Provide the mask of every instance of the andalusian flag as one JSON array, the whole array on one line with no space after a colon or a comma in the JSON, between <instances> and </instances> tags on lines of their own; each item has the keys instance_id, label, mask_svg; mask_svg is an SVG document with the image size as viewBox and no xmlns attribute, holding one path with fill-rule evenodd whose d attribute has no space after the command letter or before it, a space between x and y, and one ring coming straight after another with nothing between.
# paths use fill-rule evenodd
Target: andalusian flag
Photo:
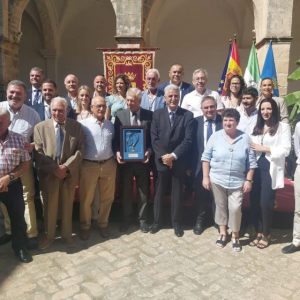
<instances>
[{"instance_id":1,"label":"andalusian flag","mask_svg":"<svg viewBox=\"0 0 300 300\"><path fill-rule=\"evenodd\" d=\"M232 77L234 75L241 75L242 77L242 71L240 66L240 62L239 55L237 47L236 41L235 39L232 43L231 49L231 53L228 64L228 68L227 69L225 83L222 91L222 95L226 95L226 87L228 79Z\"/></svg>"},{"instance_id":2,"label":"andalusian flag","mask_svg":"<svg viewBox=\"0 0 300 300\"><path fill-rule=\"evenodd\" d=\"M244 78L247 87L254 87L258 90L259 90L260 74L256 50L254 43L253 43L251 48L247 66L245 71Z\"/></svg>"},{"instance_id":3,"label":"andalusian flag","mask_svg":"<svg viewBox=\"0 0 300 300\"><path fill-rule=\"evenodd\" d=\"M272 41L270 41L269 46L265 60L263 68L261 75L261 78L262 80L266 78L271 78L274 84L273 95L275 96L279 96L278 83L277 79L277 75L274 58L272 46Z\"/></svg>"}]
</instances>

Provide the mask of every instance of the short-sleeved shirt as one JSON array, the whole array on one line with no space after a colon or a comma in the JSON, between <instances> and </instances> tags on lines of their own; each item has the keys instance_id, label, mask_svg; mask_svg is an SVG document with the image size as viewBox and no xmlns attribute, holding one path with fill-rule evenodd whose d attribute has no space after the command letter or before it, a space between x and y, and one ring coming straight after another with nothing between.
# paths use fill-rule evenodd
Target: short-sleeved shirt
<instances>
[{"instance_id":1,"label":"short-sleeved shirt","mask_svg":"<svg viewBox=\"0 0 300 300\"><path fill-rule=\"evenodd\" d=\"M126 109L127 107L127 105L126 100L116 95L111 95L106 98L107 104L111 111L111 122L114 123L115 118L118 111L121 110Z\"/></svg>"},{"instance_id":2,"label":"short-sleeved shirt","mask_svg":"<svg viewBox=\"0 0 300 300\"><path fill-rule=\"evenodd\" d=\"M0 178L8 174L14 170L18 166L23 162L31 160L28 151L24 149L24 145L25 139L19 134L15 133L11 131L8 131L8 135L4 141L0 141Z\"/></svg>"}]
</instances>

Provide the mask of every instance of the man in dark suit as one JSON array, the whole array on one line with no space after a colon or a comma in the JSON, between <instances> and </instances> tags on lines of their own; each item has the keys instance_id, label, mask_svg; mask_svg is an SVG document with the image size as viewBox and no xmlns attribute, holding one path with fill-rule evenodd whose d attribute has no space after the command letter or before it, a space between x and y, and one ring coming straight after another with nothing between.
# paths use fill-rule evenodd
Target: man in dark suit
<instances>
[{"instance_id":1,"label":"man in dark suit","mask_svg":"<svg viewBox=\"0 0 300 300\"><path fill-rule=\"evenodd\" d=\"M134 176L136 180L137 191L139 192L140 202L138 212L138 216L140 224L140 230L143 232L148 232L147 217L147 213L149 190L149 161L151 153L151 143L150 130L152 118L152 111L146 110L140 107L141 101L141 91L136 88L129 88L126 94L127 104L127 109L119 111L116 116L114 125L115 129L115 147L117 160L120 165L120 174L121 194L123 209L123 221L120 228L120 232L126 232L129 227L132 215L133 181ZM120 136L121 126L143 126L146 134L146 149L143 162L124 162L121 152L120 143Z\"/></svg>"},{"instance_id":2,"label":"man in dark suit","mask_svg":"<svg viewBox=\"0 0 300 300\"><path fill-rule=\"evenodd\" d=\"M44 74L42 69L38 67L32 67L30 71L29 78L31 86L28 90L27 93L27 101L24 103L26 104L32 107L32 108L38 112L39 109L42 105L42 95L41 86L44 79Z\"/></svg>"},{"instance_id":3,"label":"man in dark suit","mask_svg":"<svg viewBox=\"0 0 300 300\"><path fill-rule=\"evenodd\" d=\"M166 107L155 111L153 114L153 120L151 126L151 135L152 145L155 155L155 161L158 173L158 177L154 202L154 222L151 228L151 233L155 233L160 230L161 222L163 200L170 178L172 186L171 195L171 213L172 223L176 236L180 237L184 234L182 226L181 213L181 204L183 196L183 180L185 171L187 167L187 157L191 148L193 131L193 113L179 107L180 90L178 86L171 84L165 88L165 95Z\"/></svg>"},{"instance_id":4,"label":"man in dark suit","mask_svg":"<svg viewBox=\"0 0 300 300\"><path fill-rule=\"evenodd\" d=\"M220 115L217 115L217 103L214 97L210 96L205 96L201 103L201 108L204 116L195 117L195 139L193 140L192 153L189 162L190 170L193 170L195 177L194 183L195 189L195 196L197 211L197 218L195 226L193 230L195 234L200 235L204 231L205 225L205 218L208 218L209 213L212 209L212 204L210 203L212 198L211 192L203 188L202 183L203 178L201 157L207 142L211 134L216 131L222 129L222 120ZM206 220L213 222L212 214L210 220Z\"/></svg>"},{"instance_id":5,"label":"man in dark suit","mask_svg":"<svg viewBox=\"0 0 300 300\"><path fill-rule=\"evenodd\" d=\"M158 88L158 93L164 95L165 90L164 92L165 87L171 84L173 84L179 87L180 91L180 95L179 104L180 107L184 96L194 90L193 86L190 84L186 82L182 81L184 73L184 70L182 65L178 64L173 64L175 65L172 65L169 71L169 75L170 81L165 82L161 84Z\"/></svg>"},{"instance_id":6,"label":"man in dark suit","mask_svg":"<svg viewBox=\"0 0 300 300\"><path fill-rule=\"evenodd\" d=\"M61 209L61 235L69 247L73 245L72 232L72 218L73 202L75 191L75 187L79 181L79 173L84 144L84 137L81 124L74 120L67 118L67 103L66 99L60 97L52 98L51 105L52 118L44 121L36 125L34 129L34 138L36 153L36 162L40 183L40 188L44 206L44 214L46 234L44 239L41 240L39 246L41 250L48 248L53 243L56 233L56 227L59 209Z\"/></svg>"}]
</instances>

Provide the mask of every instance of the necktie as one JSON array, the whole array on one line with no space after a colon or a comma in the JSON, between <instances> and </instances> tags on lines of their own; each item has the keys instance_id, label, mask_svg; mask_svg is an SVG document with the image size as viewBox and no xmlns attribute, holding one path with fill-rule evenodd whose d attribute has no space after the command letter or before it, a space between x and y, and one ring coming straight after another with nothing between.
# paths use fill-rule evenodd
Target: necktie
<instances>
[{"instance_id":1,"label":"necktie","mask_svg":"<svg viewBox=\"0 0 300 300\"><path fill-rule=\"evenodd\" d=\"M57 124L56 139L56 160L59 161L61 156L62 149L64 137L63 125L59 124Z\"/></svg>"},{"instance_id":2,"label":"necktie","mask_svg":"<svg viewBox=\"0 0 300 300\"><path fill-rule=\"evenodd\" d=\"M134 126L137 126L138 124L137 117L137 113L135 112L131 114L133 115L132 125Z\"/></svg>"},{"instance_id":3,"label":"necktie","mask_svg":"<svg viewBox=\"0 0 300 300\"><path fill-rule=\"evenodd\" d=\"M208 140L212 134L213 132L212 126L213 122L213 120L207 120L208 124L207 122L207 135L206 139L208 142Z\"/></svg>"},{"instance_id":4,"label":"necktie","mask_svg":"<svg viewBox=\"0 0 300 300\"><path fill-rule=\"evenodd\" d=\"M170 121L171 127L173 127L175 118L175 112L170 112Z\"/></svg>"},{"instance_id":5,"label":"necktie","mask_svg":"<svg viewBox=\"0 0 300 300\"><path fill-rule=\"evenodd\" d=\"M41 90L37 89L34 91L34 95L33 104L34 105L38 104L40 96L40 91Z\"/></svg>"}]
</instances>

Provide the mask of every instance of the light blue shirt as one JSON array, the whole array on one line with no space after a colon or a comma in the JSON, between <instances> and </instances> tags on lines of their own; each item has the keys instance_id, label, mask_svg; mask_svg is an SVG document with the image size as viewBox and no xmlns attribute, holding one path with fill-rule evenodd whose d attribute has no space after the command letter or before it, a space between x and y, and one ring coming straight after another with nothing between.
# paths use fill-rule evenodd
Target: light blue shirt
<instances>
[{"instance_id":1,"label":"light blue shirt","mask_svg":"<svg viewBox=\"0 0 300 300\"><path fill-rule=\"evenodd\" d=\"M250 147L250 137L246 134L238 130L237 129L238 134L231 145L226 137L224 129L222 129L212 134L202 155L201 160L210 162L210 178L212 182L221 186L227 189L235 189L240 188L243 186L248 170L257 167L255 153Z\"/></svg>"},{"instance_id":2,"label":"light blue shirt","mask_svg":"<svg viewBox=\"0 0 300 300\"><path fill-rule=\"evenodd\" d=\"M106 120L102 123L102 126L100 126L100 122L93 116L80 121L83 126L84 137L85 139L85 144L84 159L99 161L106 160L113 156L112 146L112 142L114 135L114 126L110 121Z\"/></svg>"},{"instance_id":3,"label":"light blue shirt","mask_svg":"<svg viewBox=\"0 0 300 300\"><path fill-rule=\"evenodd\" d=\"M147 110L155 111L156 110L162 108L166 107L165 106L164 96L163 95L155 94L157 95L153 98L149 97L149 92L150 91L146 90L142 92L141 105L141 107Z\"/></svg>"}]
</instances>

